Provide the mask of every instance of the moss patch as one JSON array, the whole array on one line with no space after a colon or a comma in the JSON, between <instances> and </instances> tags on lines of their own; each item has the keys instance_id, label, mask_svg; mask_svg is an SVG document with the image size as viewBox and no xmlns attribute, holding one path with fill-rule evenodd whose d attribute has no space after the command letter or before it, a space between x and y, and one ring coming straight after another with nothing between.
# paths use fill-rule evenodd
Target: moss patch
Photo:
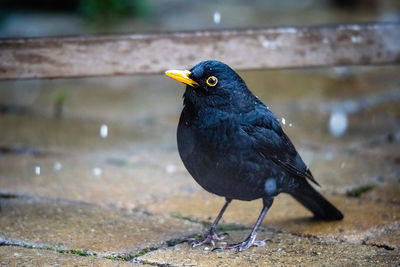
<instances>
[{"instance_id":1,"label":"moss patch","mask_svg":"<svg viewBox=\"0 0 400 267\"><path fill-rule=\"evenodd\" d=\"M179 214L174 214L176 215L172 215L172 217L177 219L189 221L195 223L201 223L200 221L190 216L181 215Z\"/></svg>"},{"instance_id":2,"label":"moss patch","mask_svg":"<svg viewBox=\"0 0 400 267\"><path fill-rule=\"evenodd\" d=\"M372 184L366 184L368 185L363 185L347 191L346 195L350 197L359 197L363 194L374 189L377 186Z\"/></svg>"},{"instance_id":3,"label":"moss patch","mask_svg":"<svg viewBox=\"0 0 400 267\"><path fill-rule=\"evenodd\" d=\"M148 253L157 249L158 248L151 247L150 248L146 248L134 254L122 254L108 255L103 257L106 259L118 261L131 261L136 258L144 255Z\"/></svg>"},{"instance_id":4,"label":"moss patch","mask_svg":"<svg viewBox=\"0 0 400 267\"><path fill-rule=\"evenodd\" d=\"M67 250L57 249L56 251L60 253L69 254L77 255L82 256L95 256L96 254L92 252L86 251L88 250L78 249L71 249Z\"/></svg>"}]
</instances>

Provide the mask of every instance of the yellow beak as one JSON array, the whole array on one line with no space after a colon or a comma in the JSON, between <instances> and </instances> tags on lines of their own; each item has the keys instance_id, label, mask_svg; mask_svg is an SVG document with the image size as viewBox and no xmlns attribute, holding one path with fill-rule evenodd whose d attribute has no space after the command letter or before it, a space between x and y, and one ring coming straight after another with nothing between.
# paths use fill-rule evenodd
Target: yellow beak
<instances>
[{"instance_id":1,"label":"yellow beak","mask_svg":"<svg viewBox=\"0 0 400 267\"><path fill-rule=\"evenodd\" d=\"M198 85L198 83L193 80L189 78L190 72L191 71L185 70L184 71L178 70L168 70L164 73L168 76L176 80L184 83L190 86L194 87L194 85Z\"/></svg>"}]
</instances>

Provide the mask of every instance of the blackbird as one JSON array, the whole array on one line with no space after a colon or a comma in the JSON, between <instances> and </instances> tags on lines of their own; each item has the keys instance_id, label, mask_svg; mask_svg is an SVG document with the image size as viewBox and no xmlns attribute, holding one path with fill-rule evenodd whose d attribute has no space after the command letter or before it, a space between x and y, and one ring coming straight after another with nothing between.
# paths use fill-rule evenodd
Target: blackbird
<instances>
[{"instance_id":1,"label":"blackbird","mask_svg":"<svg viewBox=\"0 0 400 267\"><path fill-rule=\"evenodd\" d=\"M313 213L315 217L324 220L339 220L343 218L342 213L329 202L310 185L309 181L319 185L273 114L259 99L250 92L245 83L237 73L224 63L216 61L202 61L189 71L168 70L165 75L187 84L184 94L184 107L181 114L177 131L177 143L180 156L186 168L193 178L206 190L217 195L225 197L226 201L210 229L202 239L193 242L192 245L211 244L225 237L216 233L216 227L224 212L232 199L249 201L261 198L263 202L263 208L256 223L247 239L237 244L226 245L223 249L234 249L241 251L246 249L253 245L258 246L266 242L255 240L257 230L274 199L280 193L288 193Z\"/></svg>"}]
</instances>

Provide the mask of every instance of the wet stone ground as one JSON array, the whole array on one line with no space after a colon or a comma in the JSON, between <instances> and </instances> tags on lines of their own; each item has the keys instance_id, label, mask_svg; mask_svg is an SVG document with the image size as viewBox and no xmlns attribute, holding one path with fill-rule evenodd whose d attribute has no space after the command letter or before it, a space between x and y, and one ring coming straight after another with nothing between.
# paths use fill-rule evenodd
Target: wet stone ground
<instances>
[{"instance_id":1,"label":"wet stone ground","mask_svg":"<svg viewBox=\"0 0 400 267\"><path fill-rule=\"evenodd\" d=\"M344 213L344 220L339 222L322 222L313 220L309 212L288 195L279 195L263 222L258 238L268 240L265 246L252 248L239 254L233 251L213 251L207 246L191 248L186 240L202 235L217 214L225 200L202 190L184 169L176 149L175 132L181 108L182 86L163 76L108 77L62 80L1 81L0 86L0 266L133 266L285 266L289 265L312 266L328 265L399 266L400 262L400 82L398 66L241 72L251 90L271 108L322 186L318 189ZM234 201L226 212L219 230L229 233L226 242L238 242L247 236L261 209L261 201L245 202ZM56 101L63 102L61 117L54 116Z\"/></svg>"}]
</instances>

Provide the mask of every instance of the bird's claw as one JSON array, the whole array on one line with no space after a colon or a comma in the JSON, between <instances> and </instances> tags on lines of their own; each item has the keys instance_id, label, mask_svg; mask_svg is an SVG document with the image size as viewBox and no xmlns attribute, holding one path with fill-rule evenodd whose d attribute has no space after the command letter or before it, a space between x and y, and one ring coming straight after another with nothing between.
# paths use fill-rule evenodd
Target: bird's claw
<instances>
[{"instance_id":1,"label":"bird's claw","mask_svg":"<svg viewBox=\"0 0 400 267\"><path fill-rule=\"evenodd\" d=\"M211 244L214 248L215 246L215 242L218 242L223 240L227 235L228 237L228 233L217 234L215 231L211 230L202 238L197 240L193 240L191 243L192 248L193 247L196 247L205 244Z\"/></svg>"}]
</instances>

